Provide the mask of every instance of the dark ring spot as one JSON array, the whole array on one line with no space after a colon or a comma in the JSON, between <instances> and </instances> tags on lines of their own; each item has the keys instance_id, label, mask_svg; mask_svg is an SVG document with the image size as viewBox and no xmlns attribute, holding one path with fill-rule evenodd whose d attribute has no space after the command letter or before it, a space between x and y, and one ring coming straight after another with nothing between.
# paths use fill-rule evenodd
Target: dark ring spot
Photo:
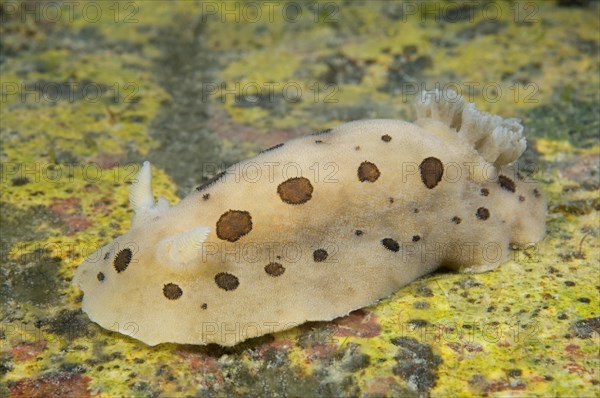
<instances>
[{"instance_id":1,"label":"dark ring spot","mask_svg":"<svg viewBox=\"0 0 600 398\"><path fill-rule=\"evenodd\" d=\"M537 198L539 198L541 195L540 191L539 191L536 187L533 191L534 196Z\"/></svg>"},{"instance_id":2,"label":"dark ring spot","mask_svg":"<svg viewBox=\"0 0 600 398\"><path fill-rule=\"evenodd\" d=\"M168 283L163 286L163 293L166 298L170 300L174 300L178 299L182 296L183 292L181 288L176 284L172 283Z\"/></svg>"},{"instance_id":3,"label":"dark ring spot","mask_svg":"<svg viewBox=\"0 0 600 398\"><path fill-rule=\"evenodd\" d=\"M488 196L489 194L489 190L486 188L481 188L480 193L483 196Z\"/></svg>"},{"instance_id":4,"label":"dark ring spot","mask_svg":"<svg viewBox=\"0 0 600 398\"><path fill-rule=\"evenodd\" d=\"M498 183L503 189L514 193L516 189L516 186L514 181L508 177L507 177L503 175L499 175L498 179Z\"/></svg>"},{"instance_id":5,"label":"dark ring spot","mask_svg":"<svg viewBox=\"0 0 600 398\"><path fill-rule=\"evenodd\" d=\"M355 233L356 236L359 236L363 235L363 231L361 230L356 230Z\"/></svg>"},{"instance_id":6,"label":"dark ring spot","mask_svg":"<svg viewBox=\"0 0 600 398\"><path fill-rule=\"evenodd\" d=\"M100 272L98 272L97 277L98 281L103 282L105 280L105 276L104 273Z\"/></svg>"},{"instance_id":7,"label":"dark ring spot","mask_svg":"<svg viewBox=\"0 0 600 398\"><path fill-rule=\"evenodd\" d=\"M419 235L415 235L412 237L412 241L414 242L418 242L421 238Z\"/></svg>"},{"instance_id":8,"label":"dark ring spot","mask_svg":"<svg viewBox=\"0 0 600 398\"><path fill-rule=\"evenodd\" d=\"M384 247L389 250L394 252L398 252L400 248L399 243L393 239L389 238L383 238L381 242Z\"/></svg>"},{"instance_id":9,"label":"dark ring spot","mask_svg":"<svg viewBox=\"0 0 600 398\"><path fill-rule=\"evenodd\" d=\"M303 177L295 177L287 180L280 184L277 189L277 192L282 200L286 203L296 205L305 203L311 199L314 188L309 180Z\"/></svg>"},{"instance_id":10,"label":"dark ring spot","mask_svg":"<svg viewBox=\"0 0 600 398\"><path fill-rule=\"evenodd\" d=\"M220 217L216 225L216 231L217 235L220 239L229 241L230 242L235 242L243 236L249 233L252 229L252 219L250 213L246 211L234 210L229 210Z\"/></svg>"},{"instance_id":11,"label":"dark ring spot","mask_svg":"<svg viewBox=\"0 0 600 398\"><path fill-rule=\"evenodd\" d=\"M519 195L519 201L524 202L525 200L525 196L521 195Z\"/></svg>"},{"instance_id":12,"label":"dark ring spot","mask_svg":"<svg viewBox=\"0 0 600 398\"><path fill-rule=\"evenodd\" d=\"M460 224L462 220L460 217L456 216L455 215L452 219L452 222L456 224Z\"/></svg>"},{"instance_id":13,"label":"dark ring spot","mask_svg":"<svg viewBox=\"0 0 600 398\"><path fill-rule=\"evenodd\" d=\"M430 157L423 160L420 166L421 179L425 186L430 189L434 188L441 180L443 175L443 166L442 162L438 159L434 157Z\"/></svg>"},{"instance_id":14,"label":"dark ring spot","mask_svg":"<svg viewBox=\"0 0 600 398\"><path fill-rule=\"evenodd\" d=\"M488 209L484 207L481 207L477 209L476 215L478 219L482 220L486 220L489 218L490 214L489 210Z\"/></svg>"},{"instance_id":15,"label":"dark ring spot","mask_svg":"<svg viewBox=\"0 0 600 398\"><path fill-rule=\"evenodd\" d=\"M272 262L267 265L264 267L266 273L273 277L276 277L282 275L285 271L285 266L284 268L281 264L274 262Z\"/></svg>"},{"instance_id":16,"label":"dark ring spot","mask_svg":"<svg viewBox=\"0 0 600 398\"><path fill-rule=\"evenodd\" d=\"M208 200L210 197L210 193L205 193L202 197L203 200Z\"/></svg>"},{"instance_id":17,"label":"dark ring spot","mask_svg":"<svg viewBox=\"0 0 600 398\"><path fill-rule=\"evenodd\" d=\"M392 138L390 135L386 134L382 136L381 137L382 141L386 142L390 142Z\"/></svg>"},{"instance_id":18,"label":"dark ring spot","mask_svg":"<svg viewBox=\"0 0 600 398\"><path fill-rule=\"evenodd\" d=\"M201 309L206 310L208 306L207 307L207 303L203 303L201 306Z\"/></svg>"},{"instance_id":19,"label":"dark ring spot","mask_svg":"<svg viewBox=\"0 0 600 398\"><path fill-rule=\"evenodd\" d=\"M235 290L239 286L239 282L238 278L234 275L222 272L215 275L215 281L218 286L222 289L228 291Z\"/></svg>"},{"instance_id":20,"label":"dark ring spot","mask_svg":"<svg viewBox=\"0 0 600 398\"><path fill-rule=\"evenodd\" d=\"M121 250L116 256L114 260L113 265L115 269L118 273L123 272L128 266L132 258L132 253L131 249L127 248L126 248L122 250Z\"/></svg>"},{"instance_id":21,"label":"dark ring spot","mask_svg":"<svg viewBox=\"0 0 600 398\"><path fill-rule=\"evenodd\" d=\"M367 161L363 161L360 165L358 169L358 175L359 181L364 182L366 181L371 182L375 182L379 178L381 174L376 165Z\"/></svg>"},{"instance_id":22,"label":"dark ring spot","mask_svg":"<svg viewBox=\"0 0 600 398\"><path fill-rule=\"evenodd\" d=\"M328 254L326 250L322 249L318 249L313 252L313 258L315 262L321 262L326 260L328 256Z\"/></svg>"}]
</instances>

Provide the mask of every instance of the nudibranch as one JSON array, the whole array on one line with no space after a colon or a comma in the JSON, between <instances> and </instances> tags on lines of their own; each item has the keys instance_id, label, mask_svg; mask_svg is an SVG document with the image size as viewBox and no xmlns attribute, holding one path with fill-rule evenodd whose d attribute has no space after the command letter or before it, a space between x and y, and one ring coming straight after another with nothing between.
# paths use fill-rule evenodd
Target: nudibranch
<instances>
[{"instance_id":1,"label":"nudibranch","mask_svg":"<svg viewBox=\"0 0 600 398\"><path fill-rule=\"evenodd\" d=\"M527 147L522 126L517 119L506 119L482 112L453 92L424 92L415 103L416 122L383 119L354 121L311 135L297 138L264 151L253 158L230 167L213 182L197 189L173 207L162 197L155 201L152 193L150 164L146 161L131 186L129 200L135 212L130 231L99 249L79 266L74 281L84 293L82 308L100 326L127 334L152 346L164 342L231 346L252 337L288 329L308 321L327 321L374 303L420 277L442 266L461 272L481 272L493 269L506 260L510 249L528 246L542 239L545 232L546 197L536 182L516 170L514 163Z\"/></svg>"}]
</instances>

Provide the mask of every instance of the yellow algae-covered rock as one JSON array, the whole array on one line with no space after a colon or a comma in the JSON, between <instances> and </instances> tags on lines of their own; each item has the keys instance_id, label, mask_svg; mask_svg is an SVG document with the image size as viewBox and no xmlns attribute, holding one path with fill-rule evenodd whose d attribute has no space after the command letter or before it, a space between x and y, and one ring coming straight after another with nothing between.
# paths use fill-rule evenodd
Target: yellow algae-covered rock
<instances>
[{"instance_id":1,"label":"yellow algae-covered rock","mask_svg":"<svg viewBox=\"0 0 600 398\"><path fill-rule=\"evenodd\" d=\"M427 92L416 105L416 123L393 120L369 120L353 122L281 144L226 170L216 181L195 191L173 208L164 197L155 202L152 194L150 165L146 161L130 191L130 202L136 213L130 231L94 253L80 265L74 281L84 291L83 308L92 320L104 327L118 330L151 345L164 342L231 345L255 336L290 328L307 321L332 319L368 305L441 266L469 272L487 271L506 261L509 245L528 246L540 240L544 234L546 199L536 183L518 174L510 165L526 148L519 121L482 113L455 93Z\"/></svg>"}]
</instances>

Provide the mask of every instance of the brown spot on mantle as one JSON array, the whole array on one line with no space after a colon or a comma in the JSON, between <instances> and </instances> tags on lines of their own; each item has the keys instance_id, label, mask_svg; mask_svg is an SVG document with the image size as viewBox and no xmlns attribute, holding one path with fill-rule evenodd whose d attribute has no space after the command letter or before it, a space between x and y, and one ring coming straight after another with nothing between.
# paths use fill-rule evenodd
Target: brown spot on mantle
<instances>
[{"instance_id":1,"label":"brown spot on mantle","mask_svg":"<svg viewBox=\"0 0 600 398\"><path fill-rule=\"evenodd\" d=\"M375 164L367 161L363 161L360 165L357 172L359 181L364 182L375 182L379 178L381 174L379 170Z\"/></svg>"},{"instance_id":2,"label":"brown spot on mantle","mask_svg":"<svg viewBox=\"0 0 600 398\"><path fill-rule=\"evenodd\" d=\"M277 192L283 202L294 205L302 204L308 202L312 197L313 187L309 180L303 177L295 177L287 180L280 184L277 189Z\"/></svg>"},{"instance_id":3,"label":"brown spot on mantle","mask_svg":"<svg viewBox=\"0 0 600 398\"><path fill-rule=\"evenodd\" d=\"M216 230L217 235L220 239L229 241L230 242L234 242L238 240L243 236L249 233L252 229L252 219L250 213L246 211L236 210L230 210L223 214L222 214L217 223Z\"/></svg>"}]
</instances>

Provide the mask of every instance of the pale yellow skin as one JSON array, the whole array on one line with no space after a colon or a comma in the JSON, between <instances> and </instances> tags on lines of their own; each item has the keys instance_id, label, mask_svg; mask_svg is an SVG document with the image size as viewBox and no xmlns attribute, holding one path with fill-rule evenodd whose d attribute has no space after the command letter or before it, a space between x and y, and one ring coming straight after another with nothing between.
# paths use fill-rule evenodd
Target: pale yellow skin
<instances>
[{"instance_id":1,"label":"pale yellow skin","mask_svg":"<svg viewBox=\"0 0 600 398\"><path fill-rule=\"evenodd\" d=\"M84 293L83 308L93 321L104 327L122 332L151 345L164 342L233 345L248 338L290 328L308 321L331 320L384 298L410 282L444 265L457 270L476 272L492 269L507 259L510 244L525 246L536 242L543 237L546 202L541 189L531 180L519 180L510 167L490 164L453 128L436 120L423 118L414 124L395 120L370 120L344 124L325 134L302 137L234 166L217 182L188 196L177 205L161 212L156 219L140 222L130 231L107 245L80 265L75 280ZM166 260L159 241L199 226L210 226L210 232L192 260L184 264L173 264ZM252 230L234 243L221 239L216 234L216 221L228 210L248 211L252 217ZM284 203L276 191L279 184L298 174L310 180L314 189L311 199L302 204ZM436 157L445 165L441 182L431 189L422 182L419 165L427 157ZM359 181L357 170L363 161L373 162L381 173L375 182ZM123 272L117 273L113 265L115 254L126 246L132 248L133 260ZM215 283L215 275L222 272L231 273L239 279L239 287L226 291ZM182 290L182 296L171 301L163 293L163 286L169 283L177 284ZM286 270L281 276L270 276L263 268L271 262L279 262ZM514 193L501 188L497 178L498 172L508 177L517 185ZM323 248L330 254L324 262L315 262L312 252ZM388 250L382 243L383 238L390 238L399 243L399 251ZM481 220L476 214L479 207L489 209L489 219ZM96 278L99 271L106 275L102 283ZM480 193L484 186L490 192L486 197ZM382 139L383 134L392 137L388 143ZM457 225L454 216L462 219Z\"/></svg>"}]
</instances>

